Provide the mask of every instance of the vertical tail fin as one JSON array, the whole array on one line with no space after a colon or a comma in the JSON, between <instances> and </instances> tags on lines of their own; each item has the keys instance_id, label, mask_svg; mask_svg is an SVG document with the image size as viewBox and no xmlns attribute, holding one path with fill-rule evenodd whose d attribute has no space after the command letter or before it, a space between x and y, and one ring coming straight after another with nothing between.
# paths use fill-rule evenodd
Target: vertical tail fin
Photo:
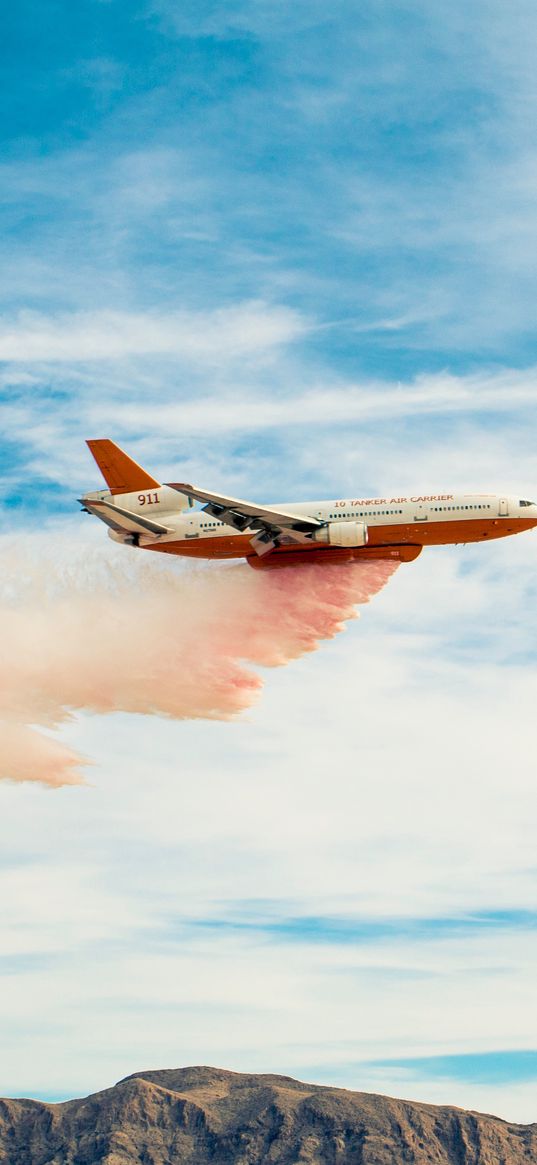
<instances>
[{"instance_id":1,"label":"vertical tail fin","mask_svg":"<svg viewBox=\"0 0 537 1165\"><path fill-rule=\"evenodd\" d=\"M134 461L118 446L112 441L108 439L97 439L86 442L112 494L121 494L160 488L161 484Z\"/></svg>"}]
</instances>

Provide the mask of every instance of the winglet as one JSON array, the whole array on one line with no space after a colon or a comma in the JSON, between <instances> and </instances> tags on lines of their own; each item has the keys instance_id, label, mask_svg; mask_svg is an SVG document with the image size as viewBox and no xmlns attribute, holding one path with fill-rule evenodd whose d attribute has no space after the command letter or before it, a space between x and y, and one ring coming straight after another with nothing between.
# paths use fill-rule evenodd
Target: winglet
<instances>
[{"instance_id":1,"label":"winglet","mask_svg":"<svg viewBox=\"0 0 537 1165\"><path fill-rule=\"evenodd\" d=\"M95 439L86 442L110 490L113 495L160 488L161 483L143 469L112 441L108 439Z\"/></svg>"}]
</instances>

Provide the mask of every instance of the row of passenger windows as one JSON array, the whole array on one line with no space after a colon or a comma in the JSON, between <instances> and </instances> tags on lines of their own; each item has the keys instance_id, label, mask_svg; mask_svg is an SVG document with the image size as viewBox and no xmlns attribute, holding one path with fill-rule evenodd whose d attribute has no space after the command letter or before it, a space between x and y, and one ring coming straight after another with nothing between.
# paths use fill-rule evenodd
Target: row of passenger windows
<instances>
[{"instance_id":1,"label":"row of passenger windows","mask_svg":"<svg viewBox=\"0 0 537 1165\"><path fill-rule=\"evenodd\" d=\"M384 515L403 514L403 509L395 509L391 510L386 510L358 512L342 512L330 514L328 518L333 519L352 517L366 517ZM464 510L491 509L491 504L468 504L470 505L452 506L442 506L430 507L432 511L437 512L449 511L450 512Z\"/></svg>"},{"instance_id":2,"label":"row of passenger windows","mask_svg":"<svg viewBox=\"0 0 537 1165\"><path fill-rule=\"evenodd\" d=\"M375 515L382 515L403 514L403 509L394 509L392 510L387 510L359 512L340 512L336 514L330 514L329 519L336 519L345 517L367 517Z\"/></svg>"}]
</instances>

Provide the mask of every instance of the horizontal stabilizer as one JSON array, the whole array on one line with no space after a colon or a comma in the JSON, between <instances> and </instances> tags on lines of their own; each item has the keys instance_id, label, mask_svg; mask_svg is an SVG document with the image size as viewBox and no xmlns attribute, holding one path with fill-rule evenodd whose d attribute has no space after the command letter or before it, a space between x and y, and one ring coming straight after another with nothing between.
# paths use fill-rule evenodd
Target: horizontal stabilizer
<instances>
[{"instance_id":1,"label":"horizontal stabilizer","mask_svg":"<svg viewBox=\"0 0 537 1165\"><path fill-rule=\"evenodd\" d=\"M169 533L169 528L149 519L133 513L109 502L84 499L80 499L86 510L98 517L113 529L122 530L131 533L161 535Z\"/></svg>"},{"instance_id":2,"label":"horizontal stabilizer","mask_svg":"<svg viewBox=\"0 0 537 1165\"><path fill-rule=\"evenodd\" d=\"M160 488L160 483L133 460L118 446L112 441L108 439L97 439L86 442L112 494L121 494Z\"/></svg>"}]
</instances>

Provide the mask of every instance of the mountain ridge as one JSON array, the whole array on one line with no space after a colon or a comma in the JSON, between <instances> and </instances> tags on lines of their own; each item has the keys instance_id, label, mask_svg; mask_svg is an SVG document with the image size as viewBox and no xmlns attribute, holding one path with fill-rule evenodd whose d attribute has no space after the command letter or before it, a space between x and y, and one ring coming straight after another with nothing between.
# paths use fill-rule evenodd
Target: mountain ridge
<instances>
[{"instance_id":1,"label":"mountain ridge","mask_svg":"<svg viewBox=\"0 0 537 1165\"><path fill-rule=\"evenodd\" d=\"M53 1103L23 1098L0 1100L0 1165L530 1165L537 1162L537 1124L522 1125L452 1106L439 1106L299 1081L287 1076L235 1072L206 1066L133 1072L113 1086L86 1097Z\"/></svg>"}]
</instances>

